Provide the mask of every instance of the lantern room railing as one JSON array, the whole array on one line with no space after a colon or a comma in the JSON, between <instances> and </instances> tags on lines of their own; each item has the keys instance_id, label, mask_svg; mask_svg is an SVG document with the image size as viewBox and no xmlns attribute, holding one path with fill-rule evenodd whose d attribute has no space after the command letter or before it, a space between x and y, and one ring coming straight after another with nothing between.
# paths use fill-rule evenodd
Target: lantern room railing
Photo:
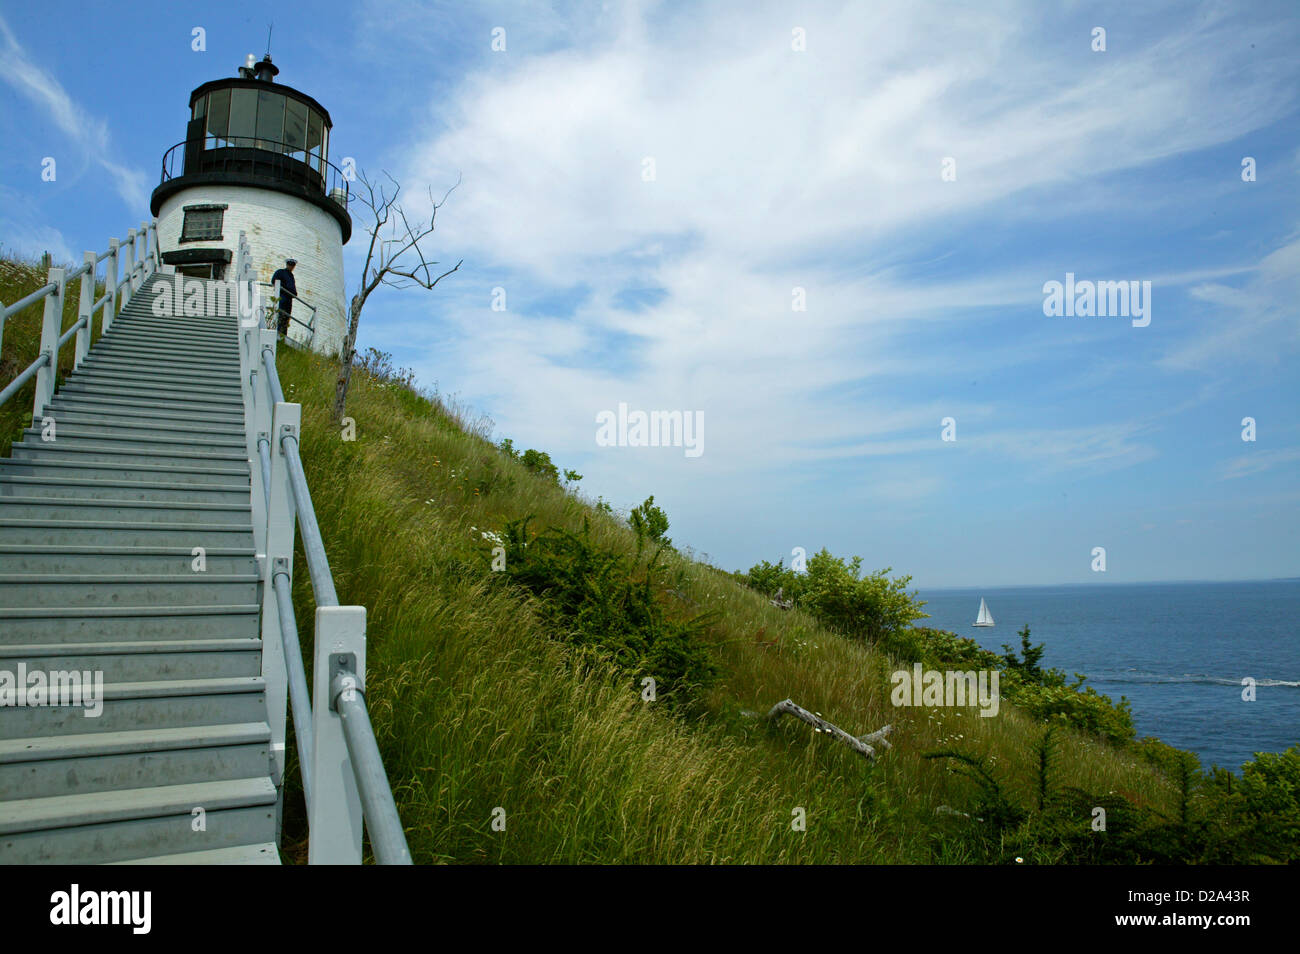
<instances>
[{"instance_id":1,"label":"lantern room railing","mask_svg":"<svg viewBox=\"0 0 1300 954\"><path fill-rule=\"evenodd\" d=\"M304 150L301 145L255 137L220 138L209 136L203 138L179 142L165 152L162 159L161 184L188 175L214 174L299 185L309 191L328 196L346 209L349 196L351 176L323 157Z\"/></svg>"}]
</instances>

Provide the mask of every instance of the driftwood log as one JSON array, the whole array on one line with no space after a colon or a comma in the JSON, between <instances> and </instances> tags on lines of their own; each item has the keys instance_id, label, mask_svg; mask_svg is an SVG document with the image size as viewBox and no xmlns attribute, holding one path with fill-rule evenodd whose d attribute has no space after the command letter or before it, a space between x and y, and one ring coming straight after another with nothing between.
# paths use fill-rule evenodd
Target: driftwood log
<instances>
[{"instance_id":1,"label":"driftwood log","mask_svg":"<svg viewBox=\"0 0 1300 954\"><path fill-rule=\"evenodd\" d=\"M892 748L886 737L892 730L892 725L887 725L869 734L859 738L851 735L817 715L799 706L789 699L785 699L772 707L767 716L768 720L773 720L784 714L790 714L814 727L817 731L827 733L841 741L869 760L875 760L877 746L885 749Z\"/></svg>"},{"instance_id":2,"label":"driftwood log","mask_svg":"<svg viewBox=\"0 0 1300 954\"><path fill-rule=\"evenodd\" d=\"M783 586L774 594L774 597L769 601L771 605L780 609L787 610L791 609L793 605L793 601L784 599Z\"/></svg>"}]
</instances>

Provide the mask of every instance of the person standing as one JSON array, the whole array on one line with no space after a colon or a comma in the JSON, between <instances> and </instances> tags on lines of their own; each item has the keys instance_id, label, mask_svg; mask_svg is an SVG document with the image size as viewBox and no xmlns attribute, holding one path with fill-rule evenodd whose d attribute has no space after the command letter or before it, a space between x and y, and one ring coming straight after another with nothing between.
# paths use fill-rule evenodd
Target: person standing
<instances>
[{"instance_id":1,"label":"person standing","mask_svg":"<svg viewBox=\"0 0 1300 954\"><path fill-rule=\"evenodd\" d=\"M296 285L293 275L293 271L296 265L296 260L291 258L286 260L285 267L277 270L273 275L271 281L280 283L280 296L277 328L279 339L283 341L287 333L291 314L293 297L296 296Z\"/></svg>"}]
</instances>

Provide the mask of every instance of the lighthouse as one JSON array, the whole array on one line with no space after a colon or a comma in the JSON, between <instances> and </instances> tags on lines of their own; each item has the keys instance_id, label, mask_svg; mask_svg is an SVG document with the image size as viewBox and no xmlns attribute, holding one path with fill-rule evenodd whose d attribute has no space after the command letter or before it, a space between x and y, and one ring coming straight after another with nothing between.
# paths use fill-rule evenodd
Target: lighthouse
<instances>
[{"instance_id":1,"label":"lighthouse","mask_svg":"<svg viewBox=\"0 0 1300 954\"><path fill-rule=\"evenodd\" d=\"M297 294L288 333L290 340L326 354L339 352L346 328L342 248L351 237L352 223L348 210L348 176L328 160L332 123L328 111L311 96L273 80L279 72L268 54L258 63L251 53L236 76L208 82L191 91L185 139L165 151L161 179L151 198L162 262L185 276L233 280L233 263L241 231L246 234L257 279L268 284L274 272L294 258Z\"/></svg>"}]
</instances>

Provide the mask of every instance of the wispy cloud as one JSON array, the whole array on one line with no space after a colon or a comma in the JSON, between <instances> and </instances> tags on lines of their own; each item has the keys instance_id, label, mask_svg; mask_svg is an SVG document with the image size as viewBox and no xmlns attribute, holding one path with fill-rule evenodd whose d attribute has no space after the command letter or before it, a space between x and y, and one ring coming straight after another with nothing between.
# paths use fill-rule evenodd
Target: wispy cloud
<instances>
[{"instance_id":1,"label":"wispy cloud","mask_svg":"<svg viewBox=\"0 0 1300 954\"><path fill-rule=\"evenodd\" d=\"M1238 479L1267 471L1279 466L1300 461L1300 448L1285 448L1273 450L1263 450L1231 460L1221 466L1219 476L1221 480Z\"/></svg>"},{"instance_id":2,"label":"wispy cloud","mask_svg":"<svg viewBox=\"0 0 1300 954\"><path fill-rule=\"evenodd\" d=\"M30 59L4 19L0 15L0 37L4 44L1 53L0 77L47 114L53 124L80 147L87 158L96 163L109 174L119 195L136 213L148 203L147 176L112 159L111 137L106 121L86 115L55 77Z\"/></svg>"},{"instance_id":3,"label":"wispy cloud","mask_svg":"<svg viewBox=\"0 0 1300 954\"><path fill-rule=\"evenodd\" d=\"M1300 344L1300 238L1265 256L1239 287L1209 281L1195 285L1190 292L1194 299L1217 307L1215 313L1202 321L1199 328L1170 350L1161 360L1162 367L1179 370L1220 367L1227 361L1275 361Z\"/></svg>"}]
</instances>

